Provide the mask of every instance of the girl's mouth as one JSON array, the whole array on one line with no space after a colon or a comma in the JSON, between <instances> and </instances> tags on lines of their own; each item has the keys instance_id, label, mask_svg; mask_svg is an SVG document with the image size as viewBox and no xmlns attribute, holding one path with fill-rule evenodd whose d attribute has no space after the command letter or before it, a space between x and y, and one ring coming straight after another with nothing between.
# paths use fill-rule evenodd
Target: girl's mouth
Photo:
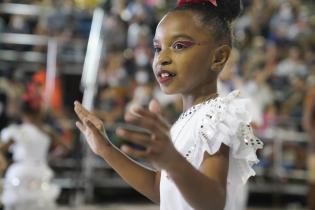
<instances>
[{"instance_id":1,"label":"girl's mouth","mask_svg":"<svg viewBox=\"0 0 315 210\"><path fill-rule=\"evenodd\" d=\"M176 75L177 74L167 71L163 70L159 72L158 75L158 79L159 83L164 84L168 82L173 79Z\"/></svg>"}]
</instances>

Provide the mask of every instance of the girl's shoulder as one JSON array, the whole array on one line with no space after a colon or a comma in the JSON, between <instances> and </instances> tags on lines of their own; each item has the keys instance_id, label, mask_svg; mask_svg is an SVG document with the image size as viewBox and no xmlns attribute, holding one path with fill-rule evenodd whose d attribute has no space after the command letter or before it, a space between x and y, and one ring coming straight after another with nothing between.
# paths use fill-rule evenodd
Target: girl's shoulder
<instances>
[{"instance_id":1,"label":"girl's shoulder","mask_svg":"<svg viewBox=\"0 0 315 210\"><path fill-rule=\"evenodd\" d=\"M256 154L256 150L262 148L263 144L262 141L255 136L251 126L251 114L249 110L250 100L247 98L242 98L239 90L232 92L225 96L219 97L215 100L211 100L198 111L198 119L196 122L195 137L197 140L201 154L206 151L211 155L218 152L222 144L227 145L230 149L230 154L231 158L237 160L238 164L243 164L244 167L248 169L243 175L240 175L244 180L254 174L251 168L252 165L258 162ZM197 166L202 162L202 155L197 162Z\"/></svg>"},{"instance_id":2,"label":"girl's shoulder","mask_svg":"<svg viewBox=\"0 0 315 210\"><path fill-rule=\"evenodd\" d=\"M240 121L240 120L246 123L250 123L251 119L251 115L249 110L250 102L249 98L245 98L241 96L240 90L236 90L224 96L220 96L215 99L204 102L204 104L199 111L198 116L200 119L208 118L214 123L218 123L222 121Z\"/></svg>"},{"instance_id":3,"label":"girl's shoulder","mask_svg":"<svg viewBox=\"0 0 315 210\"><path fill-rule=\"evenodd\" d=\"M207 136L210 140L214 135L218 134L217 138L224 143L229 146L234 143L229 140L233 137L239 137L239 132L244 130L243 134L253 133L251 128L251 124L250 99L242 97L239 90L236 90L224 96L222 96L215 98L217 99L207 101L206 104L201 107L198 112L197 117L196 129L198 137L203 138Z\"/></svg>"}]
</instances>

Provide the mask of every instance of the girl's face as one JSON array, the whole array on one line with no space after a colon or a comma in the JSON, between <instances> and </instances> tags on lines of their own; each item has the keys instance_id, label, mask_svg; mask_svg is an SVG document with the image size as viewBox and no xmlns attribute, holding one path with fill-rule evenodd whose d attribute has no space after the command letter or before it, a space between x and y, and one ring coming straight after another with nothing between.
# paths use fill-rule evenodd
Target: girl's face
<instances>
[{"instance_id":1,"label":"girl's face","mask_svg":"<svg viewBox=\"0 0 315 210\"><path fill-rule=\"evenodd\" d=\"M211 32L209 28L203 27L197 16L193 12L187 11L176 11L168 14L163 18L157 27L155 36L153 42L155 53L153 63L153 68L155 76L160 85L162 91L168 94L198 95L200 91L204 91L206 87L209 87L210 82L216 82L217 72L211 70L213 55L214 45Z\"/></svg>"}]
</instances>

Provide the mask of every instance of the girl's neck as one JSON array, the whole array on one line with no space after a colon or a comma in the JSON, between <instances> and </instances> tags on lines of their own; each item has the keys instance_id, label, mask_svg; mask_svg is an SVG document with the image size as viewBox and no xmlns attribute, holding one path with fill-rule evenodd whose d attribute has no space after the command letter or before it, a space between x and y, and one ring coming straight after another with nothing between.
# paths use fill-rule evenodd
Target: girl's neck
<instances>
[{"instance_id":1,"label":"girl's neck","mask_svg":"<svg viewBox=\"0 0 315 210\"><path fill-rule=\"evenodd\" d=\"M192 106L203 102L213 98L216 98L218 95L216 85L215 87L209 88L196 94L186 95L182 95L183 106L183 110L186 110Z\"/></svg>"},{"instance_id":2,"label":"girl's neck","mask_svg":"<svg viewBox=\"0 0 315 210\"><path fill-rule=\"evenodd\" d=\"M39 124L39 119L38 119L35 117L33 117L23 116L22 120L25 124L26 123L32 124L38 126Z\"/></svg>"}]
</instances>

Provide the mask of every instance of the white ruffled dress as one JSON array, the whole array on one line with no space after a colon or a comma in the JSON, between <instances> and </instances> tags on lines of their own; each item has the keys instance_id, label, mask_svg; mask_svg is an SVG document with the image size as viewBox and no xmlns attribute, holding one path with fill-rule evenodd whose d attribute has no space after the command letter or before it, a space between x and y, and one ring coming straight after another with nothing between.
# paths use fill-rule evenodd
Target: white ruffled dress
<instances>
[{"instance_id":1,"label":"white ruffled dress","mask_svg":"<svg viewBox=\"0 0 315 210\"><path fill-rule=\"evenodd\" d=\"M5 175L4 186L3 192L1 197L1 201L7 209L22 210L53 210L56 208L55 203L60 191L59 187L51 183L51 179L53 178L53 172L49 167L47 163L47 155L50 143L49 137L35 126L31 124L26 123L19 125L12 125L2 130L1 135L1 140L7 142L11 139L15 142L11 147L14 163L10 165Z\"/></svg>"},{"instance_id":2,"label":"white ruffled dress","mask_svg":"<svg viewBox=\"0 0 315 210\"><path fill-rule=\"evenodd\" d=\"M229 164L229 169L227 179L227 195L226 199L225 210L237 210L237 203L242 199L240 191L244 190L244 185L250 176L256 175L252 167L258 160L256 154L256 150L262 148L263 144L260 140L255 137L250 126L251 119L248 107L249 99L244 99L239 97L239 91L234 91L226 96L216 98L194 106L190 108L181 115L171 129L171 136L173 143L178 151L196 168L200 167L205 151L211 155L215 154L219 150L221 145L224 144L230 147ZM194 210L184 199L174 183L167 175L166 171L162 171L160 185L160 210Z\"/></svg>"}]
</instances>

